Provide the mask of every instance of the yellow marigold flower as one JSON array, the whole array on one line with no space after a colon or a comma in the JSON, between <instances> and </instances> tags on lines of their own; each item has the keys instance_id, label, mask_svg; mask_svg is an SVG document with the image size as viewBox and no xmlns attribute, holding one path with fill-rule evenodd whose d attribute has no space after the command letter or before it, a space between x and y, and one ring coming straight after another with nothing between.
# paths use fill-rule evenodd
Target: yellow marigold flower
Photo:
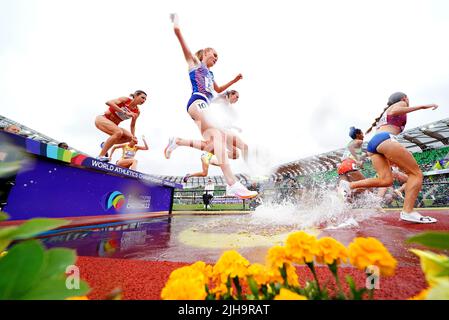
<instances>
[{"instance_id":1,"label":"yellow marigold flower","mask_svg":"<svg viewBox=\"0 0 449 320\"><path fill-rule=\"evenodd\" d=\"M286 267L286 271L287 279L289 285L298 286L299 286L299 281L298 276L296 272L296 268L289 262L285 262ZM284 284L284 279L283 279L280 271L279 268L273 268L268 271L269 282L278 282L282 284Z\"/></svg>"},{"instance_id":2,"label":"yellow marigold flower","mask_svg":"<svg viewBox=\"0 0 449 320\"><path fill-rule=\"evenodd\" d=\"M354 239L352 243L349 246L349 253L350 263L360 269L365 271L368 266L376 266L379 268L382 275L389 276L393 275L397 264L397 262L394 258L379 240L371 237L365 238L358 237Z\"/></svg>"},{"instance_id":3,"label":"yellow marigold flower","mask_svg":"<svg viewBox=\"0 0 449 320\"><path fill-rule=\"evenodd\" d=\"M75 297L71 297L64 299L67 300L89 300L87 296L73 296Z\"/></svg>"},{"instance_id":4,"label":"yellow marigold flower","mask_svg":"<svg viewBox=\"0 0 449 320\"><path fill-rule=\"evenodd\" d=\"M177 279L175 280L168 281L166 285L163 289L161 293L161 298L164 300L204 300L207 295L204 284L194 279Z\"/></svg>"},{"instance_id":5,"label":"yellow marigold flower","mask_svg":"<svg viewBox=\"0 0 449 320\"><path fill-rule=\"evenodd\" d=\"M248 275L253 277L253 278L256 282L258 285L262 285L266 284L270 282L270 278L269 269L265 266L261 264L257 263L253 263L248 269Z\"/></svg>"},{"instance_id":6,"label":"yellow marigold flower","mask_svg":"<svg viewBox=\"0 0 449 320\"><path fill-rule=\"evenodd\" d=\"M200 271L195 269L189 266L174 270L171 274L166 284L161 293L161 298L165 300L203 300L206 298L207 294L205 290L205 284L207 283L207 279L204 274Z\"/></svg>"},{"instance_id":7,"label":"yellow marigold flower","mask_svg":"<svg viewBox=\"0 0 449 320\"><path fill-rule=\"evenodd\" d=\"M449 263L449 259L447 256L436 254L429 251L425 251L414 249L409 250L414 253L420 257L421 267L425 275L426 279L430 286L435 286L438 279L445 278L449 280L449 276L443 277L438 277L438 275L448 268L445 266Z\"/></svg>"},{"instance_id":8,"label":"yellow marigold flower","mask_svg":"<svg viewBox=\"0 0 449 320\"><path fill-rule=\"evenodd\" d=\"M220 279L221 283L225 283L229 275L232 278L237 277L244 280L247 274L247 269L250 264L248 260L241 256L236 250L230 250L223 253L213 268L213 275Z\"/></svg>"},{"instance_id":9,"label":"yellow marigold flower","mask_svg":"<svg viewBox=\"0 0 449 320\"><path fill-rule=\"evenodd\" d=\"M429 291L429 288L422 290L421 292L414 296L408 299L409 300L425 300Z\"/></svg>"},{"instance_id":10,"label":"yellow marigold flower","mask_svg":"<svg viewBox=\"0 0 449 320\"><path fill-rule=\"evenodd\" d=\"M213 273L212 270L212 266L210 265L206 265L206 263L202 261L198 261L196 262L190 266L190 267L203 273L206 278L209 279L211 278Z\"/></svg>"},{"instance_id":11,"label":"yellow marigold flower","mask_svg":"<svg viewBox=\"0 0 449 320\"><path fill-rule=\"evenodd\" d=\"M169 281L172 280L182 280L188 278L193 278L197 279L207 285L208 281L208 280L204 273L199 270L196 269L191 266L186 266L177 269L173 271L172 272L169 277Z\"/></svg>"},{"instance_id":12,"label":"yellow marigold flower","mask_svg":"<svg viewBox=\"0 0 449 320\"><path fill-rule=\"evenodd\" d=\"M279 294L275 296L274 300L306 300L308 299L304 296L296 293L284 288L281 288Z\"/></svg>"},{"instance_id":13,"label":"yellow marigold flower","mask_svg":"<svg viewBox=\"0 0 449 320\"><path fill-rule=\"evenodd\" d=\"M317 261L320 263L324 263L330 265L336 261L338 265L342 262L346 262L348 258L348 251L346 247L342 244L334 239L330 237L324 237L318 240L319 255L317 257Z\"/></svg>"},{"instance_id":14,"label":"yellow marigold flower","mask_svg":"<svg viewBox=\"0 0 449 320\"><path fill-rule=\"evenodd\" d=\"M308 263L313 262L314 258L319 252L318 246L318 242L315 236L307 234L306 232L300 231L289 234L286 243L286 247L287 255L293 262L300 263Z\"/></svg>"},{"instance_id":15,"label":"yellow marigold flower","mask_svg":"<svg viewBox=\"0 0 449 320\"><path fill-rule=\"evenodd\" d=\"M220 284L216 286L213 288L209 289L209 292L214 295L215 295L216 299L220 299L222 296L226 294L228 289L224 283L220 283ZM232 285L230 289L230 294L233 295L234 291Z\"/></svg>"},{"instance_id":16,"label":"yellow marigold flower","mask_svg":"<svg viewBox=\"0 0 449 320\"><path fill-rule=\"evenodd\" d=\"M282 266L284 262L288 262L287 263L291 262L289 258L288 260L286 249L285 247L277 246L272 246L274 247L270 248L266 257L266 261L269 268L276 269L277 269Z\"/></svg>"}]
</instances>

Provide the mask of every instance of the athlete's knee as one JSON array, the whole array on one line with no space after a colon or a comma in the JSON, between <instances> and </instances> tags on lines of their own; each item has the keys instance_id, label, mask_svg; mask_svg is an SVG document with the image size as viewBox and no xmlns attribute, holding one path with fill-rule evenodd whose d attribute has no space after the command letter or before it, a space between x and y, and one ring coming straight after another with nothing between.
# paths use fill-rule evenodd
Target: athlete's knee
<instances>
[{"instance_id":1,"label":"athlete's knee","mask_svg":"<svg viewBox=\"0 0 449 320\"><path fill-rule=\"evenodd\" d=\"M117 139L121 139L123 135L123 130L119 129L117 130L115 130L111 136Z\"/></svg>"},{"instance_id":2,"label":"athlete's knee","mask_svg":"<svg viewBox=\"0 0 449 320\"><path fill-rule=\"evenodd\" d=\"M391 176L384 176L386 177L381 177L378 179L379 183L378 182L378 187L388 187L392 185L393 183L393 177Z\"/></svg>"}]
</instances>

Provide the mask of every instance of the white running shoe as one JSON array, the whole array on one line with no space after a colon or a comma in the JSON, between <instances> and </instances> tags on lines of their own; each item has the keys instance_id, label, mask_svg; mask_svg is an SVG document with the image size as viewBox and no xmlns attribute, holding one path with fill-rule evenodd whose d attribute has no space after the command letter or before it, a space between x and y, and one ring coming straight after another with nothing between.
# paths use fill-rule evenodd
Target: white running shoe
<instances>
[{"instance_id":1,"label":"white running shoe","mask_svg":"<svg viewBox=\"0 0 449 320\"><path fill-rule=\"evenodd\" d=\"M172 136L169 140L168 144L165 149L164 152L165 158L168 159L170 158L172 151L176 149L179 146L176 143L176 139L173 137Z\"/></svg>"},{"instance_id":2,"label":"white running shoe","mask_svg":"<svg viewBox=\"0 0 449 320\"><path fill-rule=\"evenodd\" d=\"M348 199L351 194L350 184L348 181L344 180L340 180L337 191L339 196L344 200Z\"/></svg>"},{"instance_id":3,"label":"white running shoe","mask_svg":"<svg viewBox=\"0 0 449 320\"><path fill-rule=\"evenodd\" d=\"M227 195L237 196L241 199L248 199L256 197L259 194L255 191L250 191L243 185L239 182L235 182L232 186L227 186L227 190L226 191Z\"/></svg>"},{"instance_id":4,"label":"white running shoe","mask_svg":"<svg viewBox=\"0 0 449 320\"><path fill-rule=\"evenodd\" d=\"M429 216L423 216L418 212L414 211L410 213L406 213L402 211L401 211L400 215L400 219L406 221L411 222L424 224L435 223L437 222L437 219L434 218Z\"/></svg>"}]
</instances>

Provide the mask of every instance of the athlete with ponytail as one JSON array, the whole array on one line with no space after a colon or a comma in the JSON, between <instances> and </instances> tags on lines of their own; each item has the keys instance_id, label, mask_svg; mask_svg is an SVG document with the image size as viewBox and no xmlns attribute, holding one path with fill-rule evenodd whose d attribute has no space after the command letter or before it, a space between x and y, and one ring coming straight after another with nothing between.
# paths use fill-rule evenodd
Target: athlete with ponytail
<instances>
[{"instance_id":1,"label":"athlete with ponytail","mask_svg":"<svg viewBox=\"0 0 449 320\"><path fill-rule=\"evenodd\" d=\"M257 196L257 192L250 191L237 180L231 169L226 152L226 147L227 143L225 134L211 123L207 116L209 105L215 94L223 92L233 84L242 79L242 74L237 75L233 80L222 86L217 85L214 79L214 75L210 70L218 60L217 52L212 48L208 48L198 51L194 56L190 51L182 35L178 22L178 18L176 14L172 14L171 17L174 27L175 34L181 46L184 56L189 68L189 74L192 87L192 94L187 104L187 112L192 119L197 125L204 140L198 141L170 138L169 142L164 152L166 158L169 159L173 151L179 146L185 146L194 148L212 153L216 156L218 164L222 170L227 186L228 194L236 196L243 199L250 198Z\"/></svg>"},{"instance_id":2,"label":"athlete with ponytail","mask_svg":"<svg viewBox=\"0 0 449 320\"><path fill-rule=\"evenodd\" d=\"M427 216L423 216L418 212L414 211L415 202L422 187L423 175L416 161L410 152L394 138L404 130L407 120L407 114L418 110L427 109L431 109L435 110L438 106L434 104L424 105L413 107L409 107L409 100L406 94L400 92L396 92L390 96L387 106L366 133L369 133L376 125L377 131L368 144L367 150L372 161L373 166L377 173L377 177L353 182L340 181L339 192L343 197L348 197L352 191L360 188L387 187L392 186L393 182L393 174L391 168L391 162L393 162L403 171L409 176L405 188L405 197L403 209L400 214L400 219L406 221L417 223L435 223L437 219Z\"/></svg>"},{"instance_id":3,"label":"athlete with ponytail","mask_svg":"<svg viewBox=\"0 0 449 320\"><path fill-rule=\"evenodd\" d=\"M139 105L142 105L147 100L147 95L144 91L138 90L128 97L122 97L106 102L108 108L103 115L98 115L95 120L95 124L97 128L110 136L102 145L102 149L97 159L103 162L107 162L111 159L106 155L111 147L115 144L120 144L129 142L134 139L136 139L135 134L135 127L136 121L140 114ZM130 127L130 131L119 127L120 122L128 119L131 119Z\"/></svg>"}]
</instances>

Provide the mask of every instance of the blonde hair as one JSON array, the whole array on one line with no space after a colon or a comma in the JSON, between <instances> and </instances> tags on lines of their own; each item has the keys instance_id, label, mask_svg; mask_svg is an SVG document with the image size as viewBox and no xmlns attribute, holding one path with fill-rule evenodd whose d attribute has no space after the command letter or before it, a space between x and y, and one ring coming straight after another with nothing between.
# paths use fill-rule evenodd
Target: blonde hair
<instances>
[{"instance_id":1,"label":"blonde hair","mask_svg":"<svg viewBox=\"0 0 449 320\"><path fill-rule=\"evenodd\" d=\"M215 49L209 47L207 48L198 50L195 54L195 56L200 60L198 61L202 61L204 56L204 53L208 52Z\"/></svg>"}]
</instances>

